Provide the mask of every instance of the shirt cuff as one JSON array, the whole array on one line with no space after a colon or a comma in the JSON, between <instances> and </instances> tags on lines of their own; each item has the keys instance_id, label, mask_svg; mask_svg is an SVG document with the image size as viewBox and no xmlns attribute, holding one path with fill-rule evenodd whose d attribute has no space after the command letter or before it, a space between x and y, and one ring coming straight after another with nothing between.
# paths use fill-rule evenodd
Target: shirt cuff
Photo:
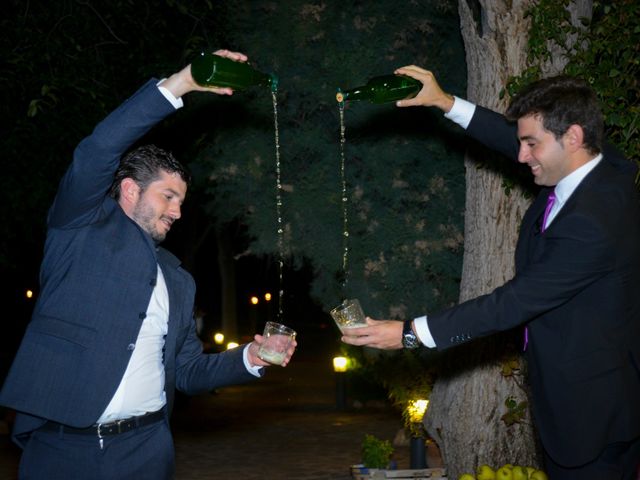
<instances>
[{"instance_id":1,"label":"shirt cuff","mask_svg":"<svg viewBox=\"0 0 640 480\"><path fill-rule=\"evenodd\" d=\"M436 344L432 336L428 326L427 316L423 316L414 319L414 324L415 332L422 344L429 348L435 348Z\"/></svg>"},{"instance_id":2,"label":"shirt cuff","mask_svg":"<svg viewBox=\"0 0 640 480\"><path fill-rule=\"evenodd\" d=\"M257 377L261 377L262 373L263 367L259 366L252 366L249 361L248 354L248 350L251 344L249 344L244 347L243 352L243 358L244 364L248 372Z\"/></svg>"},{"instance_id":3,"label":"shirt cuff","mask_svg":"<svg viewBox=\"0 0 640 480\"><path fill-rule=\"evenodd\" d=\"M454 102L453 106L449 112L444 114L444 117L456 123L466 130L475 112L475 104L463 99L454 96Z\"/></svg>"},{"instance_id":4,"label":"shirt cuff","mask_svg":"<svg viewBox=\"0 0 640 480\"><path fill-rule=\"evenodd\" d=\"M176 110L183 107L183 102L182 98L178 98L173 95L167 88L160 86L166 79L162 79L156 84L159 90L166 99L173 105Z\"/></svg>"}]
</instances>

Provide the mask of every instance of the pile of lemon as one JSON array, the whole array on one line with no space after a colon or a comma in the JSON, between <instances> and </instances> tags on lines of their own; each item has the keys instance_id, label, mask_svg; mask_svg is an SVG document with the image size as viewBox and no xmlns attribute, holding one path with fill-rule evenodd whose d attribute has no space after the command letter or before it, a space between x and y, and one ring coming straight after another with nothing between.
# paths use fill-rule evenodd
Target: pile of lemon
<instances>
[{"instance_id":1,"label":"pile of lemon","mask_svg":"<svg viewBox=\"0 0 640 480\"><path fill-rule=\"evenodd\" d=\"M535 469L534 467L506 464L495 470L488 465L481 465L477 468L475 476L468 473L463 474L457 478L460 480L548 480L548 478L544 471Z\"/></svg>"}]
</instances>

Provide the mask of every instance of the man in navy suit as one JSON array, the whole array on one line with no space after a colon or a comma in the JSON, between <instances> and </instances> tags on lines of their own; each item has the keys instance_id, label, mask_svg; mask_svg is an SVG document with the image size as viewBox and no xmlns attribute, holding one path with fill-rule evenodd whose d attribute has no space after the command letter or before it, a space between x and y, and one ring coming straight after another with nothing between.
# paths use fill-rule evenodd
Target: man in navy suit
<instances>
[{"instance_id":1,"label":"man in navy suit","mask_svg":"<svg viewBox=\"0 0 640 480\"><path fill-rule=\"evenodd\" d=\"M368 319L369 327L351 330L343 339L346 343L389 349L425 346L441 350L524 324L527 328L527 358L534 416L544 450L545 466L552 479L635 479L640 458L640 214L635 180L637 168L614 150L602 145L603 121L596 95L585 82L565 76L538 81L514 98L506 113L508 118L443 92L430 72L414 66L399 68L397 72L420 80L424 87L415 98L398 102L398 106L435 106L444 111L446 116L461 125L471 137L529 167L541 192L523 217L516 250L516 275L492 292L443 311L404 322Z\"/></svg>"},{"instance_id":2,"label":"man in navy suit","mask_svg":"<svg viewBox=\"0 0 640 480\"><path fill-rule=\"evenodd\" d=\"M193 318L195 285L191 276L180 266L179 260L159 245L180 215L187 190L188 174L172 155L154 146L141 147L122 155L149 130L182 105L181 96L196 90L228 95L234 93L228 88L203 88L194 83L189 65L163 81L152 79L106 118L75 149L73 161L64 176L48 216L48 230L41 272L41 291L26 333L0 394L0 403L18 411L12 436L23 449L19 470L21 478L48 479L75 479L172 478L174 469L174 450L168 422L176 388L190 395L224 386L259 378L266 363L257 356L261 335L246 346L217 354L203 354ZM247 61L243 54L221 50L215 53L239 61ZM287 365L296 346L294 341L282 365Z\"/></svg>"}]
</instances>

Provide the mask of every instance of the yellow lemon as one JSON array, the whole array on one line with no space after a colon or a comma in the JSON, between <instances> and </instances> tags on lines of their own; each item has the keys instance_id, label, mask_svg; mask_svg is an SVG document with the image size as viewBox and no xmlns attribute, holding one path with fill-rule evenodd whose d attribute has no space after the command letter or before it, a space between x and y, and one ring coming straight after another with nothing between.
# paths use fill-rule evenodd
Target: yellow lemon
<instances>
[{"instance_id":1,"label":"yellow lemon","mask_svg":"<svg viewBox=\"0 0 640 480\"><path fill-rule=\"evenodd\" d=\"M476 480L474 476L468 473L465 473L458 477L458 480Z\"/></svg>"},{"instance_id":2,"label":"yellow lemon","mask_svg":"<svg viewBox=\"0 0 640 480\"><path fill-rule=\"evenodd\" d=\"M477 480L495 480L496 478L494 470L489 466L485 464L478 466L476 473L476 476Z\"/></svg>"},{"instance_id":3,"label":"yellow lemon","mask_svg":"<svg viewBox=\"0 0 640 480\"><path fill-rule=\"evenodd\" d=\"M512 471L512 470L513 469L503 466L496 471L495 475L495 479L498 480L513 480Z\"/></svg>"},{"instance_id":4,"label":"yellow lemon","mask_svg":"<svg viewBox=\"0 0 640 480\"><path fill-rule=\"evenodd\" d=\"M512 476L513 480L528 480L529 476L525 467L519 466L514 466L512 469Z\"/></svg>"},{"instance_id":5,"label":"yellow lemon","mask_svg":"<svg viewBox=\"0 0 640 480\"><path fill-rule=\"evenodd\" d=\"M535 468L531 466L527 466L526 468L528 476L529 480L530 479L532 475L536 470Z\"/></svg>"},{"instance_id":6,"label":"yellow lemon","mask_svg":"<svg viewBox=\"0 0 640 480\"><path fill-rule=\"evenodd\" d=\"M548 480L548 477L544 471L540 470L535 470L530 477L530 480Z\"/></svg>"}]
</instances>

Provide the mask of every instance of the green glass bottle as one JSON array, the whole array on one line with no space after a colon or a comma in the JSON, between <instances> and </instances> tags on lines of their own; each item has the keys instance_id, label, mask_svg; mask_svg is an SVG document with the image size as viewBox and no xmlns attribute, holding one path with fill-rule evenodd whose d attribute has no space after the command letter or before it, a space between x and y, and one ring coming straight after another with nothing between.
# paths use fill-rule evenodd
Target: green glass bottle
<instances>
[{"instance_id":1,"label":"green glass bottle","mask_svg":"<svg viewBox=\"0 0 640 480\"><path fill-rule=\"evenodd\" d=\"M372 78L368 81L366 85L343 91L339 90L336 96L336 100L340 103L347 101L366 101L376 104L380 104L415 97L422 88L422 83L415 79L407 76L399 75L385 75Z\"/></svg>"},{"instance_id":2,"label":"green glass bottle","mask_svg":"<svg viewBox=\"0 0 640 480\"><path fill-rule=\"evenodd\" d=\"M229 87L235 90L238 90L253 86L270 86L272 91L277 91L278 78L274 75L261 72L255 69L245 62L234 61L225 57L209 53L202 53L191 62L191 74L196 83L202 86L215 87Z\"/></svg>"}]
</instances>

